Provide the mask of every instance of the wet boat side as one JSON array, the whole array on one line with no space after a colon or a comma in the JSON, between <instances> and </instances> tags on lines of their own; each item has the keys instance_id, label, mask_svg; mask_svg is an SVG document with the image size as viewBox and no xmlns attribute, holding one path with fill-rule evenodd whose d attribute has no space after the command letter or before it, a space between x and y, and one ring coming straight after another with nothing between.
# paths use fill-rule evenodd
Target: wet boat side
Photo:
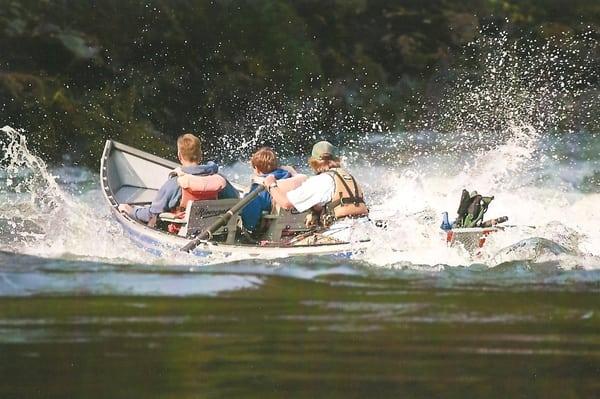
<instances>
[{"instance_id":1,"label":"wet boat side","mask_svg":"<svg viewBox=\"0 0 600 399\"><path fill-rule=\"evenodd\" d=\"M162 256L169 252L180 249L190 241L186 238L178 236L149 227L118 211L119 194L126 186L133 197L146 198L160 187L160 182L167 178L168 174L176 164L128 146L107 140L101 161L101 181L102 191L111 209L113 216L123 228L124 233L133 240L136 245L158 256ZM304 246L262 246L238 244L224 244L212 242L203 242L193 251L193 255L200 257L206 257L212 254L218 254L223 256L240 255L252 257L279 257L314 254L323 255L348 256L360 250L362 246L349 243ZM141 164L153 169L153 174L148 175L147 171L137 171ZM156 175L160 175L158 180Z\"/></svg>"}]
</instances>

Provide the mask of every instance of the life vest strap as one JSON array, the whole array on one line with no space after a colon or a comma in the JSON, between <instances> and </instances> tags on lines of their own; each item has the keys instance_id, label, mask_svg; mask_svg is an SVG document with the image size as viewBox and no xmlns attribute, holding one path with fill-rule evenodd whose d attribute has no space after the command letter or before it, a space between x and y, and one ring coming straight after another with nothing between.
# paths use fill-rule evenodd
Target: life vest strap
<instances>
[{"instance_id":1,"label":"life vest strap","mask_svg":"<svg viewBox=\"0 0 600 399\"><path fill-rule=\"evenodd\" d=\"M185 210L189 201L208 200L218 200L218 195L220 191L215 190L211 191L194 191L187 188L182 188L182 195L179 208Z\"/></svg>"},{"instance_id":2,"label":"life vest strap","mask_svg":"<svg viewBox=\"0 0 600 399\"><path fill-rule=\"evenodd\" d=\"M325 205L325 209L321 216L320 221L323 226L327 227L339 220L350 218L356 218L368 215L368 209L361 190L354 177L346 171L342 169L342 174L335 169L331 169L327 173L331 176L334 181L335 187L335 194L330 202Z\"/></svg>"},{"instance_id":3,"label":"life vest strap","mask_svg":"<svg viewBox=\"0 0 600 399\"><path fill-rule=\"evenodd\" d=\"M362 204L366 204L363 197L359 195L359 190L358 185L356 181L352 175L348 175L352 181L354 187L353 191L346 182L344 177L340 173L333 169L329 171L337 177L344 187L349 196L345 197L342 196L342 192L339 192L339 199L328 204L331 208L335 208L339 206L344 206L352 204L356 206Z\"/></svg>"},{"instance_id":4,"label":"life vest strap","mask_svg":"<svg viewBox=\"0 0 600 399\"><path fill-rule=\"evenodd\" d=\"M354 186L354 190L351 190L349 186L345 181L344 177L341 176L337 171L333 169L333 170L329 171L331 172L336 176L337 176L346 190L350 195L352 197L358 197L358 186L353 176L349 175L351 179Z\"/></svg>"},{"instance_id":5,"label":"life vest strap","mask_svg":"<svg viewBox=\"0 0 600 399\"><path fill-rule=\"evenodd\" d=\"M341 198L337 200L330 203L331 207L335 208L338 206L343 206L352 204L354 205L365 204L364 198L360 197L341 197Z\"/></svg>"}]
</instances>

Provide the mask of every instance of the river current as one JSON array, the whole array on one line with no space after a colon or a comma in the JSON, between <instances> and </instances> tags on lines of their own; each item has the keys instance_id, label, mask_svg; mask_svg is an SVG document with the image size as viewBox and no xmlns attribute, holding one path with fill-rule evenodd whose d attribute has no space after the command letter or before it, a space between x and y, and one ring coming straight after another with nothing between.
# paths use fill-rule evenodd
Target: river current
<instances>
[{"instance_id":1,"label":"river current","mask_svg":"<svg viewBox=\"0 0 600 399\"><path fill-rule=\"evenodd\" d=\"M112 218L100 190L97 172L75 167L50 168L28 149L23 134L6 127L2 132L7 142L0 194L0 353L1 397L216 397L231 396L283 397L331 396L348 397L377 396L592 397L597 393L600 358L600 252L598 158L580 154L598 154L600 140L596 134L550 135L532 141L525 135L476 156L438 154L406 155L392 167L357 160L349 163L364 185L374 214L389 221L388 230L376 231L367 250L348 259L311 256L275 259L213 258L199 260L177 252L160 258L135 247ZM514 228L492 235L480 252L474 255L460 246L448 247L439 228L441 211L454 215L462 187L496 196L487 216L508 215ZM397 135L393 145L433 149L441 138L432 133ZM250 176L246 164L239 163L223 169L233 180L242 183ZM374 151L391 137L374 135L364 152Z\"/></svg>"},{"instance_id":2,"label":"river current","mask_svg":"<svg viewBox=\"0 0 600 399\"><path fill-rule=\"evenodd\" d=\"M346 164L363 185L373 218L388 220L387 229L371 230L368 248L344 259L312 255L269 259L214 257L200 259L175 251L159 258L136 247L113 219L100 190L97 170L71 166L49 167L27 142L27 132L4 127L0 132L0 398L279 397L557 397L598 397L600 382L600 135L592 130L558 128L566 120L578 120L563 106L581 93L575 88L594 68L562 71L557 56L540 51L541 59L517 61L503 43L493 43L484 64L487 79L476 84L464 78L439 107L437 123L414 132L387 132L378 125L341 142ZM447 246L439 226L444 210L454 217L462 189L495 196L486 217L509 216L508 229L489 236L483 248L475 253L460 245ZM254 138L228 137L230 157L240 162L224 165L223 172L233 181L245 185L249 180L248 156L234 150L255 147L268 139L265 126L281 126L271 119L260 122ZM306 154L295 153L285 161L304 169ZM598 90L584 97L598 104ZM295 123L307 115L281 119ZM579 103L581 115L594 115Z\"/></svg>"}]
</instances>

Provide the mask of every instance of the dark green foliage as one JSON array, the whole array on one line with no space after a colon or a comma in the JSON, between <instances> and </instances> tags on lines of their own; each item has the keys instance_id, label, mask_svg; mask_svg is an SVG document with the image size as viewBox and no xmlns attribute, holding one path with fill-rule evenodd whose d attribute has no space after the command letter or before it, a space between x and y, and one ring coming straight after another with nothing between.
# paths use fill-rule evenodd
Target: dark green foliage
<instances>
[{"instance_id":1,"label":"dark green foliage","mask_svg":"<svg viewBox=\"0 0 600 399\"><path fill-rule=\"evenodd\" d=\"M418 115L420 96L438 96L433 79L447 73L453 54L475 38L482 26L499 26L515 35L544 38L547 34L600 29L600 7L599 2L574 0L566 8L564 1L530 0L405 1L357 0L135 1L108 0L98 1L0 0L0 123L26 129L32 137L30 141L55 162L66 152L72 152L75 160L94 166L105 138L110 137L163 154L171 154L174 138L186 130L202 133L209 148L217 147L223 134L250 135L257 127L241 117L260 105L269 104L270 110L292 111L303 108L307 101L325 100L318 121L307 128L330 132L365 128L365 121L377 121L391 128L408 128ZM291 146L304 145L296 131L286 131ZM333 115L348 115L343 127Z\"/></svg>"}]
</instances>

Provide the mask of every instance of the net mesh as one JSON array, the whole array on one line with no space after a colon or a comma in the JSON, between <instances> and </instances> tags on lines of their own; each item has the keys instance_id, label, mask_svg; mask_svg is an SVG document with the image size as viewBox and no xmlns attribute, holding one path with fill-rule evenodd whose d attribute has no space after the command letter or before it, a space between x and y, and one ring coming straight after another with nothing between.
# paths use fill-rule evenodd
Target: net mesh
<instances>
[{"instance_id":1,"label":"net mesh","mask_svg":"<svg viewBox=\"0 0 600 399\"><path fill-rule=\"evenodd\" d=\"M458 245L462 245L467 251L472 252L478 249L483 246L486 237L489 232L487 231L474 231L462 232L459 230L454 230L448 233L447 240L448 244L452 246Z\"/></svg>"}]
</instances>

